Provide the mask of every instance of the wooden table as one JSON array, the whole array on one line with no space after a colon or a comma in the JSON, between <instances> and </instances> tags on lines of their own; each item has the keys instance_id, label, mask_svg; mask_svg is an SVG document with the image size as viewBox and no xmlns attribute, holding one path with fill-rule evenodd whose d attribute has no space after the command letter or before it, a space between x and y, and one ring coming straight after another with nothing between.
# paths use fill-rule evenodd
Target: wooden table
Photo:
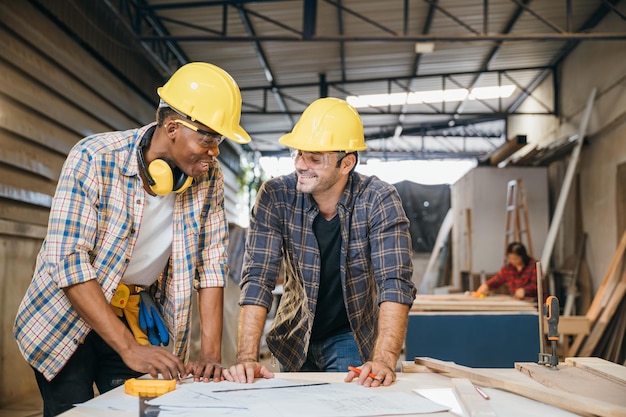
<instances>
[{"instance_id":1,"label":"wooden table","mask_svg":"<svg viewBox=\"0 0 626 417\"><path fill-rule=\"evenodd\" d=\"M534 417L540 415L549 415L553 417L569 417L578 415L504 391L485 388L491 400L485 400L498 416L517 417ZM423 372L419 373L398 373L398 380L389 387L371 388L381 392L401 391L413 394L413 389L442 388L451 388L451 379L443 375L430 372ZM346 373L276 373L276 378L301 381L342 383ZM134 413L81 407L77 407L62 414L61 417L136 417L138 412ZM488 370L512 380L525 379L528 383L541 385L525 376L515 369ZM126 395L121 386L105 394L101 398L113 398ZM457 415L451 412L441 412L428 414L417 414L413 416L440 417L448 417ZM218 415L214 409L205 413L214 416Z\"/></svg>"}]
</instances>

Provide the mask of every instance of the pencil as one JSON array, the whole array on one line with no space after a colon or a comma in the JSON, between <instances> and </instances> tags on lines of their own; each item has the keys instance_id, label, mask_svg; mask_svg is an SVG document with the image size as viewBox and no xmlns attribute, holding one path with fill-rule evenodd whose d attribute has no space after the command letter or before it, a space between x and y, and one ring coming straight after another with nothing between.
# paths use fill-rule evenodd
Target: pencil
<instances>
[{"instance_id":1,"label":"pencil","mask_svg":"<svg viewBox=\"0 0 626 417\"><path fill-rule=\"evenodd\" d=\"M490 398L480 387L476 386L475 387L476 391L486 400L489 400Z\"/></svg>"},{"instance_id":2,"label":"pencil","mask_svg":"<svg viewBox=\"0 0 626 417\"><path fill-rule=\"evenodd\" d=\"M349 366L348 369L360 375L362 370L360 368L352 367L354 366ZM370 372L368 375L369 377L376 380L381 380L376 375Z\"/></svg>"}]
</instances>

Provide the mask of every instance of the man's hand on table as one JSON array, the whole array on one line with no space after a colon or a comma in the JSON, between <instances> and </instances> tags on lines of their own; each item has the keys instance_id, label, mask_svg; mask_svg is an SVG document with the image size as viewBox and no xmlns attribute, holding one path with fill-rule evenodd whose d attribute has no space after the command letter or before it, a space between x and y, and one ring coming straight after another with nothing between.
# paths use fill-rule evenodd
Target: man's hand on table
<instances>
[{"instance_id":1,"label":"man's hand on table","mask_svg":"<svg viewBox=\"0 0 626 417\"><path fill-rule=\"evenodd\" d=\"M368 361L360 367L360 372L350 370L344 380L346 382L351 382L358 377L358 384L367 387L389 386L395 381L396 377L394 370L390 368L387 364L381 361ZM373 374L376 378L372 377Z\"/></svg>"},{"instance_id":2,"label":"man's hand on table","mask_svg":"<svg viewBox=\"0 0 626 417\"><path fill-rule=\"evenodd\" d=\"M224 370L219 362L209 359L201 358L200 360L189 363L186 367L186 375L192 375L195 382L208 382L210 381L219 382L225 379L223 374Z\"/></svg>"},{"instance_id":3,"label":"man's hand on table","mask_svg":"<svg viewBox=\"0 0 626 417\"><path fill-rule=\"evenodd\" d=\"M129 350L119 353L125 364L130 368L138 372L149 374L156 380L160 373L164 379L174 379L179 380L187 375L185 368L181 360L175 355L163 348L151 345L142 345L136 342Z\"/></svg>"},{"instance_id":4,"label":"man's hand on table","mask_svg":"<svg viewBox=\"0 0 626 417\"><path fill-rule=\"evenodd\" d=\"M223 377L228 381L242 383L250 383L254 382L255 378L273 378L274 374L265 366L258 362L254 361L244 361L223 370Z\"/></svg>"}]
</instances>

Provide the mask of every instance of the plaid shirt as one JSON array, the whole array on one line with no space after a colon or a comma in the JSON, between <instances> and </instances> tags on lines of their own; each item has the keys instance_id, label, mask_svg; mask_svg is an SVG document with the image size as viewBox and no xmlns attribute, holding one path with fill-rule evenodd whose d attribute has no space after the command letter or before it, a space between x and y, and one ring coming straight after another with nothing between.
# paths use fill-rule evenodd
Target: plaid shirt
<instances>
[{"instance_id":1,"label":"plaid shirt","mask_svg":"<svg viewBox=\"0 0 626 417\"><path fill-rule=\"evenodd\" d=\"M266 181L260 191L252 214L243 265L240 303L264 306L269 309L272 301L271 292L275 286L281 265L285 266L286 275L283 295L273 324L266 337L267 345L287 371L298 371L305 360L316 308L320 278L320 257L317 241L313 232L313 222L319 211L311 195L296 191L296 173ZM411 305L415 297L416 290L412 282L411 244L409 224L396 189L376 178L353 173L337 206L342 235L340 270L346 311L363 361L371 358L377 334L378 304L387 301Z\"/></svg>"},{"instance_id":2,"label":"plaid shirt","mask_svg":"<svg viewBox=\"0 0 626 417\"><path fill-rule=\"evenodd\" d=\"M508 284L510 294L513 295L518 288L523 288L525 291L525 297L537 297L537 286L536 261L531 258L529 262L522 270L518 272L517 269L508 262L505 264L497 274L488 280L486 282L490 290L496 289L504 284Z\"/></svg>"},{"instance_id":3,"label":"plaid shirt","mask_svg":"<svg viewBox=\"0 0 626 417\"><path fill-rule=\"evenodd\" d=\"M83 139L71 150L64 165L52 204L47 234L37 258L34 277L19 307L13 331L21 352L28 362L50 380L59 372L91 330L72 307L62 288L94 279L99 282L106 300L110 302L132 256L142 220L145 196L138 172L137 143L152 124L139 129L98 134ZM188 359L191 295L192 288L223 286L227 270L226 248L228 233L224 210L223 175L217 162L206 176L195 180L191 187L176 197L173 219L172 256L155 285L169 331L174 336L174 351L184 362Z\"/></svg>"}]
</instances>

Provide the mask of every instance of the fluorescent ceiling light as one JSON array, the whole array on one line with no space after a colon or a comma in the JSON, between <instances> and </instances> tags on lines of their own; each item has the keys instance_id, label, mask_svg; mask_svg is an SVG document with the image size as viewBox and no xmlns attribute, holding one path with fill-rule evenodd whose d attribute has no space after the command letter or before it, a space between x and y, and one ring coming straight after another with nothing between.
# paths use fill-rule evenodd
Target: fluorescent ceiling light
<instances>
[{"instance_id":1,"label":"fluorescent ceiling light","mask_svg":"<svg viewBox=\"0 0 626 417\"><path fill-rule=\"evenodd\" d=\"M434 42L417 42L415 45L415 53L430 53L434 51L435 47L435 46Z\"/></svg>"},{"instance_id":2,"label":"fluorescent ceiling light","mask_svg":"<svg viewBox=\"0 0 626 417\"><path fill-rule=\"evenodd\" d=\"M479 87L475 88L470 91L467 89L457 89L437 90L403 93L378 94L354 96L347 96L346 101L356 108L371 107L381 107L393 105L416 104L425 103L456 102L466 100L483 100L510 97L516 89L515 85L503 85L505 86Z\"/></svg>"}]
</instances>

